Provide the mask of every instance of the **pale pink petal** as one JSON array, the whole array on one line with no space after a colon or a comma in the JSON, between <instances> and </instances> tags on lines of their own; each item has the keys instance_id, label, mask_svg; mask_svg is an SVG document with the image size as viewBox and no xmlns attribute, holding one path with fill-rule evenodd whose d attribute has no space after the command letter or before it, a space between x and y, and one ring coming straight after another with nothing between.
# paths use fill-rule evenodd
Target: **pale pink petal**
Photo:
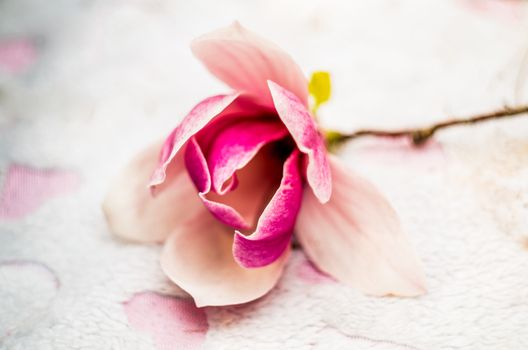
<instances>
[{"instance_id":1,"label":"pale pink petal","mask_svg":"<svg viewBox=\"0 0 528 350\"><path fill-rule=\"evenodd\" d=\"M242 268L234 259L232 253L233 236L232 231L215 220L208 212L204 211L201 215L196 216L192 222L185 226L178 226L169 237L164 246L161 257L161 266L166 275L175 283L191 295L199 307L206 306L239 304L254 300L262 296L272 289L279 279L288 256L289 250L284 253L282 257L266 267L251 269Z\"/></svg>"},{"instance_id":2,"label":"pale pink petal","mask_svg":"<svg viewBox=\"0 0 528 350\"><path fill-rule=\"evenodd\" d=\"M385 199L370 183L339 163L338 159L331 157L330 163L333 176L334 192L330 201L323 205L308 191L305 192L296 227L296 234L305 251L318 268L342 282L357 288L367 294L413 296L425 293L425 285L423 272L407 237L403 232L395 212Z\"/></svg>"},{"instance_id":3,"label":"pale pink petal","mask_svg":"<svg viewBox=\"0 0 528 350\"><path fill-rule=\"evenodd\" d=\"M280 186L267 206L259 219L255 233L246 236L237 231L235 237L233 249L234 256L238 263L245 267L250 268L265 266L273 262L280 257L289 245L296 218L301 204L303 186L300 170L299 153L296 149L284 164L283 176Z\"/></svg>"},{"instance_id":4,"label":"pale pink petal","mask_svg":"<svg viewBox=\"0 0 528 350\"><path fill-rule=\"evenodd\" d=\"M288 131L280 121L267 118L253 118L249 120L247 118L225 128L215 139L210 146L211 151L207 156L207 160L211 172L213 189L217 193L222 194L226 192L222 187L226 181L232 177L235 171L239 170L248 164L263 146L271 142L276 141L288 135Z\"/></svg>"},{"instance_id":5,"label":"pale pink petal","mask_svg":"<svg viewBox=\"0 0 528 350\"><path fill-rule=\"evenodd\" d=\"M315 122L303 103L291 92L276 83L272 81L268 81L269 86L276 110L279 116L291 134L301 152L308 154L307 177L308 183L319 200L323 203L327 202L330 198L332 191L332 180L327 158L325 146L321 136L318 131Z\"/></svg>"},{"instance_id":6,"label":"pale pink petal","mask_svg":"<svg viewBox=\"0 0 528 350\"><path fill-rule=\"evenodd\" d=\"M161 147L161 142L146 149L133 159L123 171L119 174L111 185L103 204L103 208L110 230L115 234L123 238L135 241L150 242L156 242L163 241L166 237L175 227L183 224L199 210L203 210L203 206L196 194L196 190L188 176L182 158L179 154L170 165L166 181L156 189L156 195L152 196L147 184L152 170L156 165Z\"/></svg>"},{"instance_id":7,"label":"pale pink petal","mask_svg":"<svg viewBox=\"0 0 528 350\"><path fill-rule=\"evenodd\" d=\"M180 149L189 139L229 106L237 97L237 93L213 96L204 100L195 106L176 128L172 131L166 140L161 150L159 157L159 163L157 167L153 167L155 170L151 177L150 186L155 186L161 184L165 180L167 167Z\"/></svg>"},{"instance_id":8,"label":"pale pink petal","mask_svg":"<svg viewBox=\"0 0 528 350\"><path fill-rule=\"evenodd\" d=\"M198 38L192 42L191 48L195 56L200 59L210 72L236 90L248 93L259 98L263 105L272 106L272 102L267 86L267 80L272 80L296 94L303 104L307 106L308 92L307 88L308 83L300 68L288 54L274 44L246 29L236 22L229 26Z\"/></svg>"}]
</instances>

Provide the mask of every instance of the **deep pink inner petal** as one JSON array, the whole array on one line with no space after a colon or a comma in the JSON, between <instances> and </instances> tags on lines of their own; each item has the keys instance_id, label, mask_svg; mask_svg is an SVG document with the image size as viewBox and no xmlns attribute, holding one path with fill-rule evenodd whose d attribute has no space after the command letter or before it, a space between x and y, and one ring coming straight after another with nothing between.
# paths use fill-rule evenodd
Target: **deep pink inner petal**
<instances>
[{"instance_id":1,"label":"deep pink inner petal","mask_svg":"<svg viewBox=\"0 0 528 350\"><path fill-rule=\"evenodd\" d=\"M207 156L207 160L212 178L212 185L215 192L221 194L225 193L230 187L223 189L222 187L225 182L232 177L235 172L248 164L262 147L269 143L283 138L288 135L288 131L279 120L267 118L255 118L250 120L246 119L225 128L217 137L212 144L210 152Z\"/></svg>"},{"instance_id":2,"label":"deep pink inner petal","mask_svg":"<svg viewBox=\"0 0 528 350\"><path fill-rule=\"evenodd\" d=\"M270 109L258 104L258 102L252 97L246 94L241 93L224 111L206 125L195 135L202 149L206 155L209 153L212 143L224 129L244 119L262 118L263 116L278 119L275 109Z\"/></svg>"},{"instance_id":3,"label":"deep pink inner petal","mask_svg":"<svg viewBox=\"0 0 528 350\"><path fill-rule=\"evenodd\" d=\"M238 98L238 92L233 94L212 96L198 103L187 115L182 121L169 135L165 141L161 151L159 163L151 177L150 186L153 187L162 183L165 181L167 168L180 149L190 138L204 127L214 118L220 114Z\"/></svg>"},{"instance_id":4,"label":"deep pink inner petal","mask_svg":"<svg viewBox=\"0 0 528 350\"><path fill-rule=\"evenodd\" d=\"M245 220L251 226L246 230L251 232L255 229L257 221L265 207L278 187L282 177L282 169L284 161L284 157L277 150L280 146L275 142L264 146L246 166L236 172L238 180L238 187L233 191L223 194L219 194L212 191L207 194L207 198L212 201L225 204L235 209Z\"/></svg>"},{"instance_id":5,"label":"deep pink inner petal","mask_svg":"<svg viewBox=\"0 0 528 350\"><path fill-rule=\"evenodd\" d=\"M195 185L200 193L205 193L209 192L211 185L211 177L208 168L206 160L200 147L198 143L193 136L189 141L186 148L185 153L185 164L188 172Z\"/></svg>"},{"instance_id":6,"label":"deep pink inner petal","mask_svg":"<svg viewBox=\"0 0 528 350\"><path fill-rule=\"evenodd\" d=\"M211 200L206 197L204 193L200 193L199 195L207 209L220 221L225 224L236 229L244 230L245 229L249 229L251 224L235 209L231 206L218 201Z\"/></svg>"},{"instance_id":7,"label":"deep pink inner petal","mask_svg":"<svg viewBox=\"0 0 528 350\"><path fill-rule=\"evenodd\" d=\"M212 96L202 101L195 106L182 121L169 135L166 139L161 149L158 164L151 177L150 184L152 189L165 181L167 168L181 148L189 141L191 137L195 137L199 142L205 155L208 151L208 147L203 148L210 144L221 130L235 121L241 118L251 118L256 116L269 115L273 113L273 111L258 104L254 98L246 94L240 93L232 93L234 94ZM236 187L237 182L233 181L230 190Z\"/></svg>"},{"instance_id":8,"label":"deep pink inner petal","mask_svg":"<svg viewBox=\"0 0 528 350\"><path fill-rule=\"evenodd\" d=\"M263 212L259 220L255 233L246 236L237 231L233 247L234 256L241 266L250 268L264 266L273 262L280 257L287 247L290 241L291 236L300 207L303 189L302 178L300 171L300 161L301 157L299 151L295 150L284 163L282 180L280 185L273 197Z\"/></svg>"},{"instance_id":9,"label":"deep pink inner petal","mask_svg":"<svg viewBox=\"0 0 528 350\"><path fill-rule=\"evenodd\" d=\"M185 153L185 163L189 174L199 192L199 195L204 204L213 215L220 221L229 226L240 229L246 229L250 226L237 211L228 205L209 200L205 195L211 190L211 179L207 163L202 151L195 138L193 137L188 143Z\"/></svg>"},{"instance_id":10,"label":"deep pink inner petal","mask_svg":"<svg viewBox=\"0 0 528 350\"><path fill-rule=\"evenodd\" d=\"M280 183L282 167L285 157L293 148L293 144L285 141L288 137L288 131L278 118L267 116L240 117L230 115L218 120L207 126L197 135L191 138L185 151L185 161L188 172L199 192L200 197L207 208L222 223L239 230L249 230L254 228L258 217Z\"/></svg>"}]
</instances>

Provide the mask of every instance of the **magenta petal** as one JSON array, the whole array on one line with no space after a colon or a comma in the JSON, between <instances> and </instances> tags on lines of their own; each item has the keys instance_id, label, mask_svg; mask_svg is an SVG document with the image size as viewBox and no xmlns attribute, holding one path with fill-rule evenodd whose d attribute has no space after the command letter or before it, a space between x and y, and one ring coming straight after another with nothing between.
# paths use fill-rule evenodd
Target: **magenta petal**
<instances>
[{"instance_id":1,"label":"magenta petal","mask_svg":"<svg viewBox=\"0 0 528 350\"><path fill-rule=\"evenodd\" d=\"M238 92L233 94L212 96L204 100L195 106L177 127L171 133L166 140L161 151L159 163L151 178L150 186L155 186L163 183L166 177L166 169L176 154L185 143L194 135L231 104L237 98Z\"/></svg>"},{"instance_id":2,"label":"magenta petal","mask_svg":"<svg viewBox=\"0 0 528 350\"><path fill-rule=\"evenodd\" d=\"M204 194L200 193L200 197L207 208L219 221L227 225L236 229L248 229L250 226L238 212L232 207L226 204L221 203L207 199Z\"/></svg>"},{"instance_id":3,"label":"magenta petal","mask_svg":"<svg viewBox=\"0 0 528 350\"><path fill-rule=\"evenodd\" d=\"M342 282L357 288L365 293L375 295L388 295L413 296L425 293L424 274L406 234L402 229L395 211L373 185L341 164L337 158L329 157L333 174L334 192L330 201L323 205L308 190L304 194L302 205L296 224L296 235L307 254L317 267Z\"/></svg>"},{"instance_id":4,"label":"magenta petal","mask_svg":"<svg viewBox=\"0 0 528 350\"><path fill-rule=\"evenodd\" d=\"M207 193L207 199L228 205L236 210L244 219L254 229L263 210L273 196L279 186L282 179L284 160L277 156L276 149L271 145L262 148L250 162L236 173L239 182L236 190L230 192L222 195L213 192Z\"/></svg>"},{"instance_id":5,"label":"magenta petal","mask_svg":"<svg viewBox=\"0 0 528 350\"><path fill-rule=\"evenodd\" d=\"M235 237L233 248L234 257L241 266L249 268L260 267L265 266L272 263L282 255L288 246L290 241L291 235L300 206L302 197L302 178L300 172L299 151L294 151L286 161L283 168L283 177L280 186L267 206L259 219L255 233L245 236L237 231Z\"/></svg>"},{"instance_id":6,"label":"magenta petal","mask_svg":"<svg viewBox=\"0 0 528 350\"><path fill-rule=\"evenodd\" d=\"M217 193L222 194L227 191L221 189L226 181L232 177L236 170L243 168L257 153L263 146L270 142L278 140L288 135L288 131L280 121L266 119L255 120L243 120L228 127L223 130L214 141L211 147L211 151L207 158L212 177L213 188Z\"/></svg>"},{"instance_id":7,"label":"magenta petal","mask_svg":"<svg viewBox=\"0 0 528 350\"><path fill-rule=\"evenodd\" d=\"M268 81L269 88L271 92L275 107L279 116L291 134L297 145L300 151L308 155L307 180L317 198L323 203L327 202L330 198L332 191L332 180L324 143L318 131L315 122L303 103L298 99L296 95L272 81Z\"/></svg>"},{"instance_id":8,"label":"magenta petal","mask_svg":"<svg viewBox=\"0 0 528 350\"><path fill-rule=\"evenodd\" d=\"M185 163L189 174L199 192L199 195L204 204L211 213L220 221L225 224L237 229L246 229L250 226L237 211L228 205L210 200L206 198L206 194L211 190L211 182L209 170L203 153L195 138L193 136L188 143L185 152Z\"/></svg>"},{"instance_id":9,"label":"magenta petal","mask_svg":"<svg viewBox=\"0 0 528 350\"><path fill-rule=\"evenodd\" d=\"M202 61L209 71L234 89L245 92L259 99L263 105L273 106L266 81L271 80L275 81L297 95L300 101L306 105L308 98L308 83L300 68L287 53L277 46L243 27L235 21L232 25L195 39L191 44L191 48L195 56Z\"/></svg>"},{"instance_id":10,"label":"magenta petal","mask_svg":"<svg viewBox=\"0 0 528 350\"><path fill-rule=\"evenodd\" d=\"M207 164L207 163L200 147L197 142L195 137L192 137L189 141L185 150L185 164L188 172L195 185L200 193L206 193L210 191L211 185L211 178Z\"/></svg>"},{"instance_id":11,"label":"magenta petal","mask_svg":"<svg viewBox=\"0 0 528 350\"><path fill-rule=\"evenodd\" d=\"M235 190L238 187L239 181L237 176L235 172L228 181L229 182L224 183L224 185L220 192L218 193L222 195Z\"/></svg>"}]
</instances>

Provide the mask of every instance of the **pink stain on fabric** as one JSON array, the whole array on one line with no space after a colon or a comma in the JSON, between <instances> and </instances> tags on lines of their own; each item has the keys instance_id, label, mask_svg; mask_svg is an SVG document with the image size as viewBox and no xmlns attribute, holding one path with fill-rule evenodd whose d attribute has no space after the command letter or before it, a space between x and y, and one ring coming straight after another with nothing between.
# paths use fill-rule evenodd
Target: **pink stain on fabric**
<instances>
[{"instance_id":1,"label":"pink stain on fabric","mask_svg":"<svg viewBox=\"0 0 528 350\"><path fill-rule=\"evenodd\" d=\"M124 304L124 309L128 319L129 324L136 330L149 334L153 339L158 349L162 350L177 349L187 350L200 348L204 341L209 327L205 311L196 307L194 303L191 299L183 299L166 295L162 295L154 292L142 292L134 295L129 301Z\"/></svg>"},{"instance_id":2,"label":"pink stain on fabric","mask_svg":"<svg viewBox=\"0 0 528 350\"><path fill-rule=\"evenodd\" d=\"M303 281L309 284L319 284L332 283L337 282L333 278L326 274L322 272L311 262L307 259L305 259L299 263L296 269L296 273L299 278Z\"/></svg>"},{"instance_id":3,"label":"pink stain on fabric","mask_svg":"<svg viewBox=\"0 0 528 350\"><path fill-rule=\"evenodd\" d=\"M70 192L77 188L80 182L80 178L76 173L69 171L45 169L38 169L16 164L11 164L8 169L0 193L0 219L15 219L20 218L38 209L47 200Z\"/></svg>"},{"instance_id":4,"label":"pink stain on fabric","mask_svg":"<svg viewBox=\"0 0 528 350\"><path fill-rule=\"evenodd\" d=\"M5 71L14 74L25 71L36 61L37 53L35 46L32 41L25 39L10 39L12 40L0 41L0 71Z\"/></svg>"}]
</instances>

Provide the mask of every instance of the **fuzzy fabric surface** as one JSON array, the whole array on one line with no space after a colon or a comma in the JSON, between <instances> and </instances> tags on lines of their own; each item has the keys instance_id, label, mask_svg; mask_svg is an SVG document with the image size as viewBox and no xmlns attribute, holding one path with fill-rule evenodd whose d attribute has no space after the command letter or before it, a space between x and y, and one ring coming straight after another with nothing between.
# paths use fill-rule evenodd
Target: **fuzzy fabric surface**
<instances>
[{"instance_id":1,"label":"fuzzy fabric surface","mask_svg":"<svg viewBox=\"0 0 528 350\"><path fill-rule=\"evenodd\" d=\"M109 234L100 206L111 179L134 154L170 131L196 102L209 95L228 91L193 58L187 46L192 38L237 20L289 51L307 74L315 70L330 70L333 80L333 99L319 110L324 127L350 131L364 127L399 128L495 110L510 105L528 103L528 1L470 0L273 1L61 0L52 3L34 0L0 0L0 349L361 349L378 350L421 349L528 349L528 118L524 117L443 131L424 147L415 150L406 140L358 139L340 150L339 156L381 189L398 213L426 270L428 294L419 298L368 297L318 272L300 250L295 250L278 285L262 299L242 306L196 308L192 300L164 276L159 265L160 246L122 242Z\"/></svg>"}]
</instances>

